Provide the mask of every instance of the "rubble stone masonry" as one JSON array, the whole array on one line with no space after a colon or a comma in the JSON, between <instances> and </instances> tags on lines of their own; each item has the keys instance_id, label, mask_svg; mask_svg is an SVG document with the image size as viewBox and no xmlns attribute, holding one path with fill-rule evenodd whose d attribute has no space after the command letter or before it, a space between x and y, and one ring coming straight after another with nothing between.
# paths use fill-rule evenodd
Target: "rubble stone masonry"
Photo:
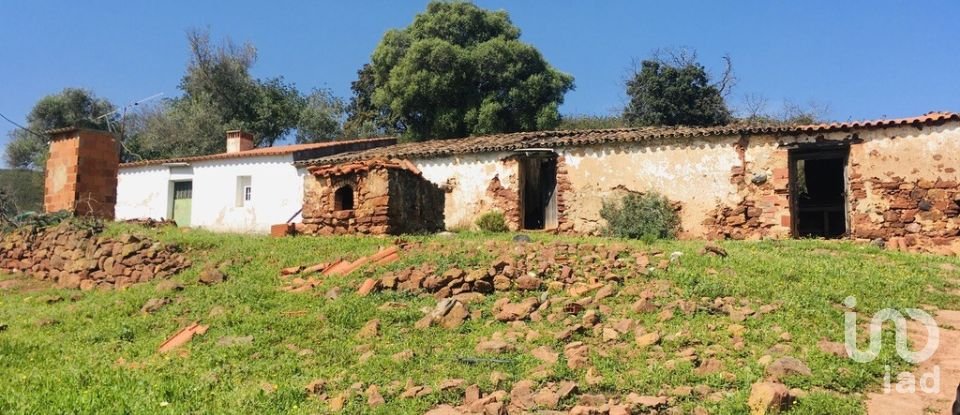
<instances>
[{"instance_id":1,"label":"rubble stone masonry","mask_svg":"<svg viewBox=\"0 0 960 415\"><path fill-rule=\"evenodd\" d=\"M52 227L41 229L21 228L2 235L0 242L0 272L29 274L36 279L56 283L60 288L81 289L121 289L134 284L168 277L191 265L191 261L179 253L176 247L162 244L128 234L115 238L103 237L95 227L67 221Z\"/></svg>"},{"instance_id":2,"label":"rubble stone masonry","mask_svg":"<svg viewBox=\"0 0 960 415\"><path fill-rule=\"evenodd\" d=\"M443 217L444 195L440 188L422 178L412 165L405 166L399 163L374 161L322 168L315 168L305 177L303 222L295 226L298 234L319 235L346 234L360 233L367 234L390 234L432 232L443 230ZM352 209L337 208L336 193L340 188L352 192Z\"/></svg>"}]
</instances>

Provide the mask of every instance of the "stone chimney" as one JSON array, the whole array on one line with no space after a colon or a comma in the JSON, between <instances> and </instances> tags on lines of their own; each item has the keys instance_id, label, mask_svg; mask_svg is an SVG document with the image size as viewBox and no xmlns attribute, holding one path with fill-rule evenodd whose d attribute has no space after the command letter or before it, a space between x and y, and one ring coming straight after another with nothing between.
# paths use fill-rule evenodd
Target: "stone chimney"
<instances>
[{"instance_id":1,"label":"stone chimney","mask_svg":"<svg viewBox=\"0 0 960 415\"><path fill-rule=\"evenodd\" d=\"M63 128L46 132L50 135L50 154L46 164L44 194L44 210L49 213L64 210L72 211L77 215L113 219L115 214L119 163L119 154L113 134L105 131L71 128Z\"/></svg>"},{"instance_id":2,"label":"stone chimney","mask_svg":"<svg viewBox=\"0 0 960 415\"><path fill-rule=\"evenodd\" d=\"M227 132L226 143L227 153L236 153L253 149L254 147L253 135L241 130L231 130Z\"/></svg>"}]
</instances>

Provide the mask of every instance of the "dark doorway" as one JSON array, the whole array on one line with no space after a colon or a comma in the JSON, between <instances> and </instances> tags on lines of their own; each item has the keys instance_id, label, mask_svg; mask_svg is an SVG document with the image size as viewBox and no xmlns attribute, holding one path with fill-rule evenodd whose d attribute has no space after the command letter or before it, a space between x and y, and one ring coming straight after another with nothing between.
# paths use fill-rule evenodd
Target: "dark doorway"
<instances>
[{"instance_id":1,"label":"dark doorway","mask_svg":"<svg viewBox=\"0 0 960 415\"><path fill-rule=\"evenodd\" d=\"M846 168L849 149L845 148L815 149L791 150L790 155L790 169L791 195L794 224L794 235L800 237L819 237L834 238L844 236L847 232Z\"/></svg>"},{"instance_id":2,"label":"dark doorway","mask_svg":"<svg viewBox=\"0 0 960 415\"><path fill-rule=\"evenodd\" d=\"M528 154L520 160L521 204L521 212L524 229L545 229L557 227L556 184L557 162L555 153L550 152Z\"/></svg>"},{"instance_id":3,"label":"dark doorway","mask_svg":"<svg viewBox=\"0 0 960 415\"><path fill-rule=\"evenodd\" d=\"M354 210L354 197L353 190L351 186L343 186L335 191L334 198L334 208L336 211L345 210Z\"/></svg>"}]
</instances>

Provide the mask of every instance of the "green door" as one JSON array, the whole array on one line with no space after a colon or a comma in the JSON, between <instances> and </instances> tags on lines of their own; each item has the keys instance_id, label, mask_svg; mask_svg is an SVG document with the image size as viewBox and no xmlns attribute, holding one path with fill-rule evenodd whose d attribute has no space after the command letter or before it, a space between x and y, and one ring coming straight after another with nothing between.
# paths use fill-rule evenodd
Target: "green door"
<instances>
[{"instance_id":1,"label":"green door","mask_svg":"<svg viewBox=\"0 0 960 415\"><path fill-rule=\"evenodd\" d=\"M174 185L173 210L172 217L178 226L189 227L190 225L192 198L192 181L186 181L182 182L175 182Z\"/></svg>"}]
</instances>

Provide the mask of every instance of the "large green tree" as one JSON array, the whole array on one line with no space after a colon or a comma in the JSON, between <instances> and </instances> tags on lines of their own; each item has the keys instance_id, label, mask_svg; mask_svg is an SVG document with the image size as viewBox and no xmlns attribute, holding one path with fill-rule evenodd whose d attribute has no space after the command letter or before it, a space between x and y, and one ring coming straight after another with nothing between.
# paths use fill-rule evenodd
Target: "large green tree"
<instances>
[{"instance_id":1,"label":"large green tree","mask_svg":"<svg viewBox=\"0 0 960 415\"><path fill-rule=\"evenodd\" d=\"M209 32L195 30L188 32L187 38L191 53L186 73L179 84L182 95L145 108L133 116L130 148L133 154L129 157L151 159L216 153L224 151L224 131L234 129L242 129L253 134L258 147L270 146L292 133L298 142L309 142L334 139L340 135L340 126L344 111L342 102L325 90L316 90L307 95L301 94L296 87L280 78L256 79L249 73L257 58L256 48L250 44L238 45L228 39L218 43L211 42Z\"/></svg>"},{"instance_id":2,"label":"large green tree","mask_svg":"<svg viewBox=\"0 0 960 415\"><path fill-rule=\"evenodd\" d=\"M42 169L48 154L48 138L43 132L47 130L64 127L78 127L100 129L106 129L108 121L114 119L112 115L104 117L114 111L114 107L108 100L97 97L92 91L76 88L67 88L58 93L46 96L36 103L26 118L26 129L17 128L9 132L10 140L5 150L5 160L9 167L27 169Z\"/></svg>"},{"instance_id":3,"label":"large green tree","mask_svg":"<svg viewBox=\"0 0 960 415\"><path fill-rule=\"evenodd\" d=\"M629 102L623 113L624 118L632 125L641 126L714 126L730 123L733 119L723 96L728 92L733 78L727 57L728 68L719 82L712 82L704 66L697 62L695 54L675 53L668 59L658 55L651 59L644 60L625 83Z\"/></svg>"},{"instance_id":4,"label":"large green tree","mask_svg":"<svg viewBox=\"0 0 960 415\"><path fill-rule=\"evenodd\" d=\"M361 69L359 81L353 84L354 98L350 113L351 124L387 130L394 129L414 140L457 137L475 134L535 130L555 127L560 119L558 107L563 101L565 93L573 88L573 78L551 67L535 47L520 41L520 29L513 24L505 11L487 11L467 2L431 2L424 13L418 14L411 25L403 29L387 31L372 55L369 70Z\"/></svg>"}]
</instances>

